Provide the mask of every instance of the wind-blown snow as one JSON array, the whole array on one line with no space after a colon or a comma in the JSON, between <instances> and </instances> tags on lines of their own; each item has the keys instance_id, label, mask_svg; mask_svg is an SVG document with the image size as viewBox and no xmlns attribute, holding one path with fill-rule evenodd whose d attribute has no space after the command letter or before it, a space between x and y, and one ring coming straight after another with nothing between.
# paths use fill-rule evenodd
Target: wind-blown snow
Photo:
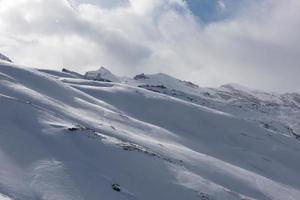
<instances>
[{"instance_id":1,"label":"wind-blown snow","mask_svg":"<svg viewBox=\"0 0 300 200\"><path fill-rule=\"evenodd\" d=\"M192 83L177 81L178 86L182 83L181 89L188 87L199 92L199 97L215 106L208 106L170 94L179 94L179 90L169 89L173 85L166 75L155 76L165 87L136 79L122 79L119 84L112 80L104 80L109 82L87 80L70 72L59 73L51 71L42 71L21 68L12 64L0 64L0 199L9 200L31 199L35 200L129 199L141 199L145 200L162 199L243 200L248 199L271 200L298 200L300 195L300 178L298 173L300 166L300 146L298 140L259 126L256 122L246 120L233 112L234 105L218 97L228 93L232 95L228 101L235 97L233 90L226 88L216 90L200 88ZM211 92L216 98L202 96L205 92ZM118 185L121 191L113 190ZM184 92L190 97L192 92ZM157 92L148 91L157 88Z\"/></svg>"}]
</instances>

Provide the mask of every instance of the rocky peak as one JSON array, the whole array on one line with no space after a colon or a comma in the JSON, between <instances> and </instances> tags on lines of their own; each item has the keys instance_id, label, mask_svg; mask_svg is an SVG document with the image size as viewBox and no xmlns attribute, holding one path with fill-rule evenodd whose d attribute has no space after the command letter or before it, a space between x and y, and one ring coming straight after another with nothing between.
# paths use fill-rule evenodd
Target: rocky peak
<instances>
[{"instance_id":1,"label":"rocky peak","mask_svg":"<svg viewBox=\"0 0 300 200\"><path fill-rule=\"evenodd\" d=\"M13 63L13 61L11 59L4 55L0 53L0 60L2 60L8 62Z\"/></svg>"}]
</instances>

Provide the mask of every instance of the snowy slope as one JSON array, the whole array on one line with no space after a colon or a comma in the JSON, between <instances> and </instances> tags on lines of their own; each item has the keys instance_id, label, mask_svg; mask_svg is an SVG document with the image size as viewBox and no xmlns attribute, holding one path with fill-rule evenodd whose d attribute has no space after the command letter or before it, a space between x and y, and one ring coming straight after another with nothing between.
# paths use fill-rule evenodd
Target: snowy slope
<instances>
[{"instance_id":1,"label":"snowy slope","mask_svg":"<svg viewBox=\"0 0 300 200\"><path fill-rule=\"evenodd\" d=\"M21 68L11 64L0 64L0 198L16 200L30 199L54 200L134 199L151 200L155 199L242 200L248 199L277 200L298 200L300 195L300 178L298 173L300 166L299 142L293 138L271 132L243 119L221 111L123 83L103 82L70 77L58 73L54 76L52 72Z\"/></svg>"},{"instance_id":2,"label":"snowy slope","mask_svg":"<svg viewBox=\"0 0 300 200\"><path fill-rule=\"evenodd\" d=\"M296 93L279 94L250 89L236 84L230 84L224 85L219 88L204 88L198 87L189 82L179 80L175 78L158 74L154 75L147 75L148 79L143 79L136 85L149 90L165 94L179 98L198 104L208 106L208 107L224 111L236 116L256 123L262 127L274 132L298 138L300 135L300 95Z\"/></svg>"},{"instance_id":3,"label":"snowy slope","mask_svg":"<svg viewBox=\"0 0 300 200\"><path fill-rule=\"evenodd\" d=\"M76 72L63 68L62 71L51 70L43 69L38 69L39 72L42 72L47 74L55 78L63 78L61 77L70 78L81 78L81 79L85 78L84 75L82 75Z\"/></svg>"},{"instance_id":4,"label":"snowy slope","mask_svg":"<svg viewBox=\"0 0 300 200\"><path fill-rule=\"evenodd\" d=\"M140 74L132 78L118 79L119 82L143 88L156 92L161 93L194 103L227 112L233 115L256 123L260 126L273 132L297 138L300 138L300 95L295 93L280 94L250 89L236 84L230 84L224 85L219 88L206 88L200 87L190 82L180 80L165 74L160 73L151 75L145 74ZM106 79L115 82L114 80L107 76ZM112 74L110 71L108 74Z\"/></svg>"}]
</instances>

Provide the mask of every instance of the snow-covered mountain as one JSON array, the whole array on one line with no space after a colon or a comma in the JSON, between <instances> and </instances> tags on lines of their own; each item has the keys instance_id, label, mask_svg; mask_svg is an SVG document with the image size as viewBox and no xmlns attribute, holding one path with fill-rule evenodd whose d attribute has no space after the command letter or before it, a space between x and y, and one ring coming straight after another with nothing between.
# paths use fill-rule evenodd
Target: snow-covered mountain
<instances>
[{"instance_id":1,"label":"snow-covered mountain","mask_svg":"<svg viewBox=\"0 0 300 200\"><path fill-rule=\"evenodd\" d=\"M171 96L197 104L202 105L229 113L233 115L256 123L260 126L276 133L292 136L297 138L300 137L300 95L296 93L292 93L280 94L250 89L237 84L230 84L224 85L219 88L203 88L191 82L183 81L162 73L149 75L143 74L139 74L132 78L118 78L106 69L106 74L110 74L104 78L107 80L115 83L115 81L150 90L158 93L162 93ZM97 73L92 75L96 77ZM109 77L115 77L112 79ZM94 80L98 80L95 77Z\"/></svg>"},{"instance_id":2,"label":"snow-covered mountain","mask_svg":"<svg viewBox=\"0 0 300 200\"><path fill-rule=\"evenodd\" d=\"M225 112L240 108L233 102L251 98L240 91L236 94L236 87L226 86L215 89L201 88L191 83L178 80L163 74L155 75L140 75L134 78L122 78L119 84L106 78L102 81L86 79L69 71L60 72L48 70L25 69L12 64L0 63L0 200L21 200L25 199L40 200L69 200L130 199L151 200L155 199L194 200L298 200L300 195L300 142L290 135L284 135L262 127L256 123L241 116L248 112L256 114L262 111L246 110L237 115L238 111ZM258 99L270 97L259 96L252 89ZM288 97L289 101L297 101L294 97Z\"/></svg>"},{"instance_id":3,"label":"snow-covered mountain","mask_svg":"<svg viewBox=\"0 0 300 200\"><path fill-rule=\"evenodd\" d=\"M93 80L108 82L121 82L121 79L117 76L113 74L107 69L104 67L102 67L95 71L92 71L86 72L85 77L86 79Z\"/></svg>"},{"instance_id":4,"label":"snow-covered mountain","mask_svg":"<svg viewBox=\"0 0 300 200\"><path fill-rule=\"evenodd\" d=\"M0 61L4 61L12 63L12 60L10 59L6 56L0 53Z\"/></svg>"}]
</instances>

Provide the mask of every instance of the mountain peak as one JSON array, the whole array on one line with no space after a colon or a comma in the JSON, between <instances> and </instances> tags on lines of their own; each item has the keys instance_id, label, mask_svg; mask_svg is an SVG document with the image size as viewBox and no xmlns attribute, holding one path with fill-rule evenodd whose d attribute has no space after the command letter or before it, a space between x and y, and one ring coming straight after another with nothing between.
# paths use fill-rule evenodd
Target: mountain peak
<instances>
[{"instance_id":1,"label":"mountain peak","mask_svg":"<svg viewBox=\"0 0 300 200\"><path fill-rule=\"evenodd\" d=\"M87 79L102 81L109 82L120 82L120 78L112 73L111 71L106 68L102 66L97 70L95 71L90 71L86 72L85 77Z\"/></svg>"},{"instance_id":2,"label":"mountain peak","mask_svg":"<svg viewBox=\"0 0 300 200\"><path fill-rule=\"evenodd\" d=\"M96 71L100 72L111 73L112 75L111 71L106 68L102 66Z\"/></svg>"},{"instance_id":3,"label":"mountain peak","mask_svg":"<svg viewBox=\"0 0 300 200\"><path fill-rule=\"evenodd\" d=\"M233 90L236 91L241 91L248 92L253 90L245 86L235 83L228 83L230 84L225 84L219 87L222 89L230 90L233 91Z\"/></svg>"}]
</instances>

